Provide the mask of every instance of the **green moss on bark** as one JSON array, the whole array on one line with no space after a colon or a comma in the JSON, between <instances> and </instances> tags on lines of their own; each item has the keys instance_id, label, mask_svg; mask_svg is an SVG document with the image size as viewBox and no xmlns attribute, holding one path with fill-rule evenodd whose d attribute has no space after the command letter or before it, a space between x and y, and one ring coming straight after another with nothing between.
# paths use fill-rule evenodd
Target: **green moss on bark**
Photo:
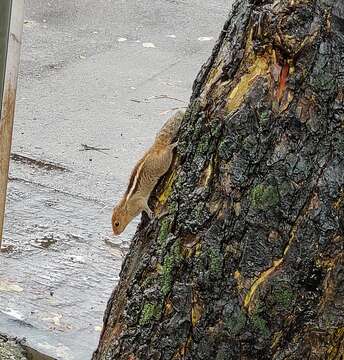
<instances>
[{"instance_id":1,"label":"green moss on bark","mask_svg":"<svg viewBox=\"0 0 344 360\"><path fill-rule=\"evenodd\" d=\"M251 194L251 202L253 207L259 209L267 209L270 207L274 207L278 205L279 201L279 196L277 188L274 186L269 185L259 184L252 189Z\"/></svg>"},{"instance_id":2,"label":"green moss on bark","mask_svg":"<svg viewBox=\"0 0 344 360\"><path fill-rule=\"evenodd\" d=\"M141 314L139 322L140 325L146 325L152 321L153 320L157 320L160 318L161 314L161 306L156 304L150 303L146 303L144 306L142 311Z\"/></svg>"}]
</instances>

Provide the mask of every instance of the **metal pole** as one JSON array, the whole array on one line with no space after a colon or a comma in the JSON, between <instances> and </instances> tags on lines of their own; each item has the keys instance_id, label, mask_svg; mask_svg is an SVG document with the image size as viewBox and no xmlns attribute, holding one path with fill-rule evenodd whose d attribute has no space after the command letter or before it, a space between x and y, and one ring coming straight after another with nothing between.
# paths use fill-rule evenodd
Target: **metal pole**
<instances>
[{"instance_id":1,"label":"metal pole","mask_svg":"<svg viewBox=\"0 0 344 360\"><path fill-rule=\"evenodd\" d=\"M8 37L10 24L11 6L12 0L2 0L0 3L0 99L2 99L4 85L5 75L6 60L8 45ZM0 115L1 111L2 104L0 101Z\"/></svg>"},{"instance_id":2,"label":"metal pole","mask_svg":"<svg viewBox=\"0 0 344 360\"><path fill-rule=\"evenodd\" d=\"M1 95L0 100L1 105L0 128L0 248L1 248L5 209L7 187L9 166L12 138L13 124L17 83L18 74L23 23L24 19L24 0L0 0L0 81Z\"/></svg>"}]
</instances>

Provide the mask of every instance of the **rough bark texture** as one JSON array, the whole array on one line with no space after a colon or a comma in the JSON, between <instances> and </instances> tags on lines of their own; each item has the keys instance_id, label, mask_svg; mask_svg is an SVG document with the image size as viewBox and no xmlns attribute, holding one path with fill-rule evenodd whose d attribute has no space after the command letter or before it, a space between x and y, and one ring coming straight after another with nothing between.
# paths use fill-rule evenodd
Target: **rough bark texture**
<instances>
[{"instance_id":1,"label":"rough bark texture","mask_svg":"<svg viewBox=\"0 0 344 360\"><path fill-rule=\"evenodd\" d=\"M143 219L122 267L121 279L108 304L104 319L104 327L94 360L113 359L133 360L156 359L343 359L344 347L343 283L344 191L344 0L297 0L255 1L243 0L236 3L210 58L200 72L195 82L190 104L179 135L178 153L171 170L158 186L151 202L158 214L168 208L169 214L150 225Z\"/></svg>"},{"instance_id":2,"label":"rough bark texture","mask_svg":"<svg viewBox=\"0 0 344 360\"><path fill-rule=\"evenodd\" d=\"M28 360L23 349L17 341L13 339L9 339L9 338L5 336L0 334L0 359L3 360Z\"/></svg>"}]
</instances>

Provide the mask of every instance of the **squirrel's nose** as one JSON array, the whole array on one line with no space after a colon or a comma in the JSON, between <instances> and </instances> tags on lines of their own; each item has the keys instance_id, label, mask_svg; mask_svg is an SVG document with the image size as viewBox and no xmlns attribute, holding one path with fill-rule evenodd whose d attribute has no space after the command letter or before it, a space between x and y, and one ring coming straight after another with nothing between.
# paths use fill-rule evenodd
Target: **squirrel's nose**
<instances>
[{"instance_id":1,"label":"squirrel's nose","mask_svg":"<svg viewBox=\"0 0 344 360\"><path fill-rule=\"evenodd\" d=\"M113 230L113 235L118 236L116 235L120 235L122 231L119 229L114 227Z\"/></svg>"}]
</instances>

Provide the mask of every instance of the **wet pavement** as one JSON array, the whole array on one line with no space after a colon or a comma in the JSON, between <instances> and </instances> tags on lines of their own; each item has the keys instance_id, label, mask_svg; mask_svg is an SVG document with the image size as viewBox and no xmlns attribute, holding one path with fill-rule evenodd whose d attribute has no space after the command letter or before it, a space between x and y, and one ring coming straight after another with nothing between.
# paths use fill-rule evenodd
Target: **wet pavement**
<instances>
[{"instance_id":1,"label":"wet pavement","mask_svg":"<svg viewBox=\"0 0 344 360\"><path fill-rule=\"evenodd\" d=\"M63 360L88 360L96 347L102 324L103 313L110 294L118 279L122 260L139 219L130 224L124 235L117 238L111 236L110 222L111 208L125 190L127 178L136 160L153 139L155 133L174 110L186 105L191 92L192 83L201 65L208 57L224 21L229 7L229 2L223 0L161 1L133 1L57 0L53 1L27 0L27 5L21 71L20 75L4 239L5 249L0 258L0 332L26 338L30 345L47 354Z\"/></svg>"}]
</instances>

